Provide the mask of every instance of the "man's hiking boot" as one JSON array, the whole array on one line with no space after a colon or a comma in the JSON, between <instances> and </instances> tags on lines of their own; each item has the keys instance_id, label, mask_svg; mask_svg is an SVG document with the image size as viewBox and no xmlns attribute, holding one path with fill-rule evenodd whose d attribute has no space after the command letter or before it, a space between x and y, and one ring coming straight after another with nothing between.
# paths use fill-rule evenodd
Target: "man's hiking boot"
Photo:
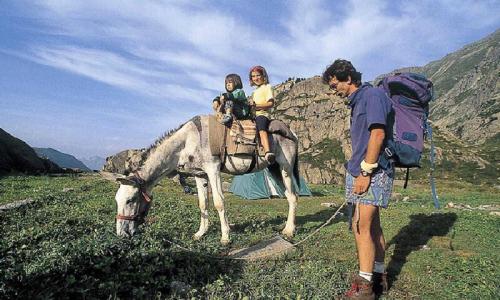
<instances>
[{"instance_id":1,"label":"man's hiking boot","mask_svg":"<svg viewBox=\"0 0 500 300\"><path fill-rule=\"evenodd\" d=\"M387 272L381 273L374 272L372 277L373 283L373 290L376 295L383 295L387 293L388 289L388 287Z\"/></svg>"},{"instance_id":2,"label":"man's hiking boot","mask_svg":"<svg viewBox=\"0 0 500 300\"><path fill-rule=\"evenodd\" d=\"M368 300L375 300L375 294L373 291L373 282L369 281L357 274L356 274L353 279L351 287L340 299L345 299Z\"/></svg>"},{"instance_id":3,"label":"man's hiking boot","mask_svg":"<svg viewBox=\"0 0 500 300\"><path fill-rule=\"evenodd\" d=\"M222 124L226 125L230 124L230 123L232 120L232 116L230 114L226 114L221 121Z\"/></svg>"},{"instance_id":4,"label":"man's hiking boot","mask_svg":"<svg viewBox=\"0 0 500 300\"><path fill-rule=\"evenodd\" d=\"M266 152L265 157L266 160L269 164L273 164L275 161L275 154L272 152Z\"/></svg>"}]
</instances>

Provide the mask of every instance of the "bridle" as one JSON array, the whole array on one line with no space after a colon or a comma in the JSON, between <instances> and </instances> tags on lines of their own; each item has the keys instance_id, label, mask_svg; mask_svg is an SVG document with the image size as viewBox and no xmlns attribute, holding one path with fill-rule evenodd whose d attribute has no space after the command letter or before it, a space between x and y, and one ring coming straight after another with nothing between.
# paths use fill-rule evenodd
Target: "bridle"
<instances>
[{"instance_id":1,"label":"bridle","mask_svg":"<svg viewBox=\"0 0 500 300\"><path fill-rule=\"evenodd\" d=\"M145 185L145 180L141 177L137 171L130 177L126 178L133 181L138 185L140 194L141 201L146 209L151 203L153 199L152 195L148 195ZM116 215L116 220L139 221L144 222L147 209L141 210L141 203L139 206L138 213L133 215L128 216L119 214Z\"/></svg>"}]
</instances>

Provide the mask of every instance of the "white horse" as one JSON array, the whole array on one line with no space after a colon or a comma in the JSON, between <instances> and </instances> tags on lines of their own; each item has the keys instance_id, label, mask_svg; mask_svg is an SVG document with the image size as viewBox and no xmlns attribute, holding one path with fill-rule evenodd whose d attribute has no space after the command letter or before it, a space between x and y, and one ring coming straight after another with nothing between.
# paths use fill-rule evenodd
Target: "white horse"
<instances>
[{"instance_id":1,"label":"white horse","mask_svg":"<svg viewBox=\"0 0 500 300\"><path fill-rule=\"evenodd\" d=\"M221 225L221 243L227 245L230 241L229 232L230 230L224 207L224 199L220 175L222 171L229 174L239 174L258 171L269 166L272 173L280 174L286 190L285 194L289 204L288 218L282 233L288 237L292 237L295 229L295 217L298 197L293 184L292 175L299 184L298 163L298 141L295 135L288 129L288 134L271 133L271 149L276 155L276 162L270 166L263 158L253 158L249 155L241 156L228 156L224 163L220 156L212 155L208 140L208 116L197 116L183 125L177 130L157 140L143 155L144 160L141 166L131 176L104 172L100 172L104 178L118 181L120 185L115 197L117 205L116 228L117 235L124 236L130 236L136 233L139 225L143 223L149 209L154 186L164 177L174 175L181 169L194 175L198 192L199 206L201 213L201 217L199 229L194 235L194 239L199 239L207 232L209 225L207 188L210 183L213 196L214 206L218 212ZM280 121L272 121L270 128L270 132L274 123L279 125Z\"/></svg>"}]
</instances>

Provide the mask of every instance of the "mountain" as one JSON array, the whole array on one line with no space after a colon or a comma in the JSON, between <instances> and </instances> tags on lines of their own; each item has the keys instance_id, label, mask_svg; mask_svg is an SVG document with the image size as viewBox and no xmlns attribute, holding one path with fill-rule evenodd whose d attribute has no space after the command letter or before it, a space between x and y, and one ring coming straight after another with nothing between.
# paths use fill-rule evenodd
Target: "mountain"
<instances>
[{"instance_id":1,"label":"mountain","mask_svg":"<svg viewBox=\"0 0 500 300\"><path fill-rule=\"evenodd\" d=\"M2 129L0 127L0 173L21 172L32 174L47 173L54 173L63 171L58 165L47 159L40 158L33 149L25 142L11 135Z\"/></svg>"},{"instance_id":2,"label":"mountain","mask_svg":"<svg viewBox=\"0 0 500 300\"><path fill-rule=\"evenodd\" d=\"M59 151L52 148L33 148L38 156L42 158L47 158L54 162L62 168L79 169L83 171L92 171L80 161L73 156Z\"/></svg>"},{"instance_id":3,"label":"mountain","mask_svg":"<svg viewBox=\"0 0 500 300\"><path fill-rule=\"evenodd\" d=\"M104 165L106 161L106 159L99 156L91 156L93 157L85 158L79 158L79 160L89 168L92 170L101 170Z\"/></svg>"},{"instance_id":4,"label":"mountain","mask_svg":"<svg viewBox=\"0 0 500 300\"><path fill-rule=\"evenodd\" d=\"M478 183L484 182L498 184L500 157L500 124L498 119L500 115L499 90L499 54L500 30L481 40L422 67L410 67L390 72L410 71L424 74L434 82L436 99L431 105L430 119L433 124L437 163L435 175L441 178L456 178ZM298 135L300 143L299 148L302 174L309 183L335 183L342 184L345 170L343 165L350 156L349 133L350 112L342 99L332 94L326 85L322 84L319 76L306 79L290 79L274 87L276 104L273 113L273 118L282 119ZM412 178L427 178L429 162L424 157L423 169L410 172Z\"/></svg>"}]
</instances>

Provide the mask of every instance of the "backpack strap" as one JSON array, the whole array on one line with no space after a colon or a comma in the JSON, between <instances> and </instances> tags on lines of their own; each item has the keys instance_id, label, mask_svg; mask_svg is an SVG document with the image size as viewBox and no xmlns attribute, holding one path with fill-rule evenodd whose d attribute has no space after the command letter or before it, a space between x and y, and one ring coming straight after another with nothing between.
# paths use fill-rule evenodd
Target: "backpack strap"
<instances>
[{"instance_id":1,"label":"backpack strap","mask_svg":"<svg viewBox=\"0 0 500 300\"><path fill-rule=\"evenodd\" d=\"M409 168L406 168L406 173L405 180L403 188L406 189L408 185L409 175Z\"/></svg>"},{"instance_id":2,"label":"backpack strap","mask_svg":"<svg viewBox=\"0 0 500 300\"><path fill-rule=\"evenodd\" d=\"M432 129L428 122L426 120L424 124L427 133L429 137L431 146L430 149L430 181L432 197L434 202L435 209L439 209L440 207L436 190L434 178L433 174L435 169L435 151L432 136Z\"/></svg>"}]
</instances>

